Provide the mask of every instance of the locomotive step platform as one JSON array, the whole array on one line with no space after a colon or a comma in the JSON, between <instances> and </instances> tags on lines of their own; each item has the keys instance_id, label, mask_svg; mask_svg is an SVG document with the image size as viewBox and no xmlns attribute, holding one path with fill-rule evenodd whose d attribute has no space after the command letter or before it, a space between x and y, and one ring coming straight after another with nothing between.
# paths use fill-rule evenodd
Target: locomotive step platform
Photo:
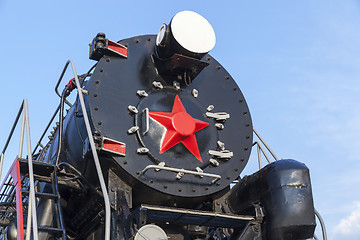
<instances>
[{"instance_id":1,"label":"locomotive step platform","mask_svg":"<svg viewBox=\"0 0 360 240\"><path fill-rule=\"evenodd\" d=\"M54 170L54 165L53 165L49 163L37 161L32 161L34 174L45 177L51 177L51 174ZM22 175L26 175L29 173L28 164L28 160L26 159L20 158L16 161L18 161L20 165L20 172Z\"/></svg>"},{"instance_id":2,"label":"locomotive step platform","mask_svg":"<svg viewBox=\"0 0 360 240\"><path fill-rule=\"evenodd\" d=\"M255 221L255 216L229 214L197 210L177 208L173 208L160 206L146 205L142 205L136 210L140 219L139 220L140 224L145 224L151 222L177 224L190 224L203 226L222 227L235 228L246 225L250 222Z\"/></svg>"}]
</instances>

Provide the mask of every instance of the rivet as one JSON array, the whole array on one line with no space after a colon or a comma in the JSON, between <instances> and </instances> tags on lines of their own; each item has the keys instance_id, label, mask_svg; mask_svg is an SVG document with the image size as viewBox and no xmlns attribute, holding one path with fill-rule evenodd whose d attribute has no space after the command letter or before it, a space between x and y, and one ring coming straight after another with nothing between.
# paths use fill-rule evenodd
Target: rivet
<instances>
[{"instance_id":1,"label":"rivet","mask_svg":"<svg viewBox=\"0 0 360 240\"><path fill-rule=\"evenodd\" d=\"M193 189L192 188L192 192L195 192L197 190Z\"/></svg>"},{"instance_id":2,"label":"rivet","mask_svg":"<svg viewBox=\"0 0 360 240\"><path fill-rule=\"evenodd\" d=\"M111 60L108 58L107 57L106 62L109 62Z\"/></svg>"},{"instance_id":3,"label":"rivet","mask_svg":"<svg viewBox=\"0 0 360 240\"><path fill-rule=\"evenodd\" d=\"M137 43L139 43L139 40L134 41Z\"/></svg>"},{"instance_id":4,"label":"rivet","mask_svg":"<svg viewBox=\"0 0 360 240\"><path fill-rule=\"evenodd\" d=\"M244 115L248 114L246 113L248 112L243 112Z\"/></svg>"},{"instance_id":5,"label":"rivet","mask_svg":"<svg viewBox=\"0 0 360 240\"><path fill-rule=\"evenodd\" d=\"M97 111L98 111L98 107L95 107L94 110Z\"/></svg>"},{"instance_id":6,"label":"rivet","mask_svg":"<svg viewBox=\"0 0 360 240\"><path fill-rule=\"evenodd\" d=\"M226 76L225 78L226 80L230 79L230 76Z\"/></svg>"},{"instance_id":7,"label":"rivet","mask_svg":"<svg viewBox=\"0 0 360 240\"><path fill-rule=\"evenodd\" d=\"M101 72L103 72L103 69L98 70Z\"/></svg>"},{"instance_id":8,"label":"rivet","mask_svg":"<svg viewBox=\"0 0 360 240\"><path fill-rule=\"evenodd\" d=\"M166 189L167 187L167 185L162 186Z\"/></svg>"},{"instance_id":9,"label":"rivet","mask_svg":"<svg viewBox=\"0 0 360 240\"><path fill-rule=\"evenodd\" d=\"M219 70L222 68L219 66L217 66L216 69Z\"/></svg>"},{"instance_id":10,"label":"rivet","mask_svg":"<svg viewBox=\"0 0 360 240\"><path fill-rule=\"evenodd\" d=\"M207 187L205 187L205 190L209 190L209 188Z\"/></svg>"},{"instance_id":11,"label":"rivet","mask_svg":"<svg viewBox=\"0 0 360 240\"><path fill-rule=\"evenodd\" d=\"M238 88L233 88L234 91L238 90L236 89Z\"/></svg>"},{"instance_id":12,"label":"rivet","mask_svg":"<svg viewBox=\"0 0 360 240\"><path fill-rule=\"evenodd\" d=\"M95 94L92 96L96 97L99 95Z\"/></svg>"},{"instance_id":13,"label":"rivet","mask_svg":"<svg viewBox=\"0 0 360 240\"><path fill-rule=\"evenodd\" d=\"M149 180L150 183L153 183L153 180Z\"/></svg>"},{"instance_id":14,"label":"rivet","mask_svg":"<svg viewBox=\"0 0 360 240\"><path fill-rule=\"evenodd\" d=\"M98 80L94 83L99 84L101 82Z\"/></svg>"},{"instance_id":15,"label":"rivet","mask_svg":"<svg viewBox=\"0 0 360 240\"><path fill-rule=\"evenodd\" d=\"M99 123L98 121L98 125L102 125L102 124L101 120Z\"/></svg>"},{"instance_id":16,"label":"rivet","mask_svg":"<svg viewBox=\"0 0 360 240\"><path fill-rule=\"evenodd\" d=\"M149 38L146 40L150 42L152 40Z\"/></svg>"},{"instance_id":17,"label":"rivet","mask_svg":"<svg viewBox=\"0 0 360 240\"><path fill-rule=\"evenodd\" d=\"M243 99L240 99L239 101L240 103L243 102Z\"/></svg>"},{"instance_id":18,"label":"rivet","mask_svg":"<svg viewBox=\"0 0 360 240\"><path fill-rule=\"evenodd\" d=\"M212 59L209 57L207 57L206 60L209 61Z\"/></svg>"},{"instance_id":19,"label":"rivet","mask_svg":"<svg viewBox=\"0 0 360 240\"><path fill-rule=\"evenodd\" d=\"M124 161L124 165L127 165L127 161Z\"/></svg>"},{"instance_id":20,"label":"rivet","mask_svg":"<svg viewBox=\"0 0 360 240\"><path fill-rule=\"evenodd\" d=\"M236 168L233 170L236 172L239 170Z\"/></svg>"},{"instance_id":21,"label":"rivet","mask_svg":"<svg viewBox=\"0 0 360 240\"><path fill-rule=\"evenodd\" d=\"M183 191L181 190L183 189L178 189L179 192Z\"/></svg>"}]
</instances>

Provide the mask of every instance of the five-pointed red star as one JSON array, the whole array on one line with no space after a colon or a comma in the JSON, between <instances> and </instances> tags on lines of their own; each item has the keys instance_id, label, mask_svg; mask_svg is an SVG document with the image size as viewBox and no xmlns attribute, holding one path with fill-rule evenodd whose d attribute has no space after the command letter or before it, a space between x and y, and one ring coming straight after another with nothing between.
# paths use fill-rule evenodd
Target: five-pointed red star
<instances>
[{"instance_id":1,"label":"five-pointed red star","mask_svg":"<svg viewBox=\"0 0 360 240\"><path fill-rule=\"evenodd\" d=\"M149 112L150 117L165 127L167 130L161 145L160 151L160 155L174 146L181 142L200 162L202 162L196 138L195 133L209 125L209 123L195 119L190 115L186 111L178 95L176 95L173 106L172 112Z\"/></svg>"}]
</instances>

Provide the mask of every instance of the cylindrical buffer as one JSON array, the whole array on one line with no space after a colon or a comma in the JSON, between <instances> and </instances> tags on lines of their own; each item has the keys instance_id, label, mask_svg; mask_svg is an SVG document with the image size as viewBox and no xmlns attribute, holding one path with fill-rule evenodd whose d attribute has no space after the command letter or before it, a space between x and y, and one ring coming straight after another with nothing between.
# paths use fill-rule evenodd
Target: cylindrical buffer
<instances>
[{"instance_id":1,"label":"cylindrical buffer","mask_svg":"<svg viewBox=\"0 0 360 240\"><path fill-rule=\"evenodd\" d=\"M309 170L304 164L293 160L279 160L268 165L259 171L242 179L231 191L231 193L227 199L231 210L235 213L249 213L249 210L253 209L253 204L258 203L263 206L265 215L264 222L265 229L263 229L266 239L275 240L296 240L312 238L316 224L315 217Z\"/></svg>"}]
</instances>

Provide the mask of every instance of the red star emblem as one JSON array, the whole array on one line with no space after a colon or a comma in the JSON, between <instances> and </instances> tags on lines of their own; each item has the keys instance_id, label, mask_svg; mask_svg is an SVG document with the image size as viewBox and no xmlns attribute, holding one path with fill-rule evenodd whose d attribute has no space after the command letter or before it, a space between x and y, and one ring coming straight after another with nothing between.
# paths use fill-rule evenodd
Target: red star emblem
<instances>
[{"instance_id":1,"label":"red star emblem","mask_svg":"<svg viewBox=\"0 0 360 240\"><path fill-rule=\"evenodd\" d=\"M196 119L187 113L178 95L176 95L173 106L172 112L149 112L150 117L162 125L167 129L161 145L160 151L160 155L174 146L181 142L200 162L202 162L196 138L195 133L209 125L209 123Z\"/></svg>"}]
</instances>

